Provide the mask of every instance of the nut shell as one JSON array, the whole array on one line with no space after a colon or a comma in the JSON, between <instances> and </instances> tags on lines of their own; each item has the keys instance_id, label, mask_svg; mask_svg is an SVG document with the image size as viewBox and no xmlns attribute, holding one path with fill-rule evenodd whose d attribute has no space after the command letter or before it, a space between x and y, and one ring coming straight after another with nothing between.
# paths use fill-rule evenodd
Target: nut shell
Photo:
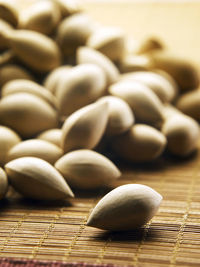
<instances>
[{"instance_id":1,"label":"nut shell","mask_svg":"<svg viewBox=\"0 0 200 267\"><path fill-rule=\"evenodd\" d=\"M45 72L50 71L60 65L60 53L59 49L57 45L53 40L46 36L40 33L28 30L17 30L11 32L13 33L8 34L7 38L9 42L9 46L20 60L31 68L39 72Z\"/></svg>"},{"instance_id":2,"label":"nut shell","mask_svg":"<svg viewBox=\"0 0 200 267\"><path fill-rule=\"evenodd\" d=\"M33 80L33 78L31 74L24 68L20 66L13 64L8 64L0 67L0 85L1 87L8 82L14 80L18 79L22 79Z\"/></svg>"},{"instance_id":3,"label":"nut shell","mask_svg":"<svg viewBox=\"0 0 200 267\"><path fill-rule=\"evenodd\" d=\"M9 150L7 158L7 162L8 162L15 159L23 157L35 157L40 158L50 163L50 164L54 164L63 154L63 151L57 146L47 141L36 139L30 139L19 143L13 147Z\"/></svg>"},{"instance_id":4,"label":"nut shell","mask_svg":"<svg viewBox=\"0 0 200 267\"><path fill-rule=\"evenodd\" d=\"M66 154L68 151L85 148L88 149L93 149L99 142L104 133L108 119L108 106L105 102L103 103L97 103L91 104L83 108L82 108L75 112L66 119L62 128L62 133L61 146Z\"/></svg>"},{"instance_id":5,"label":"nut shell","mask_svg":"<svg viewBox=\"0 0 200 267\"><path fill-rule=\"evenodd\" d=\"M134 116L132 111L128 104L123 100L117 97L113 96L104 96L97 101L99 102L103 102L104 101L108 103L108 121L105 133L108 136L112 136L120 134L127 131L131 128L134 123Z\"/></svg>"},{"instance_id":6,"label":"nut shell","mask_svg":"<svg viewBox=\"0 0 200 267\"><path fill-rule=\"evenodd\" d=\"M184 94L179 97L176 103L176 107L181 111L187 115L199 121L200 121L200 89L198 89L190 92L188 92Z\"/></svg>"},{"instance_id":7,"label":"nut shell","mask_svg":"<svg viewBox=\"0 0 200 267\"><path fill-rule=\"evenodd\" d=\"M73 193L60 173L51 165L47 162L41 159L33 157L25 157L16 159L6 164L5 169L11 184L17 191L26 197L41 200L57 200L64 199L68 197L73 197Z\"/></svg>"},{"instance_id":8,"label":"nut shell","mask_svg":"<svg viewBox=\"0 0 200 267\"><path fill-rule=\"evenodd\" d=\"M21 12L20 17L20 28L25 29L31 30L42 33L46 35L47 35L51 34L58 24L61 18L60 10L58 6L52 1L47 0L43 0L41 1L37 1Z\"/></svg>"},{"instance_id":9,"label":"nut shell","mask_svg":"<svg viewBox=\"0 0 200 267\"><path fill-rule=\"evenodd\" d=\"M118 61L123 57L125 48L124 42L125 42L124 38L124 34L122 30L118 28L110 27L102 27L102 28L95 30L90 36L87 41L87 46L99 51L105 55L113 61Z\"/></svg>"},{"instance_id":10,"label":"nut shell","mask_svg":"<svg viewBox=\"0 0 200 267\"><path fill-rule=\"evenodd\" d=\"M161 155L165 148L166 144L166 138L161 132L150 126L141 124L136 124L127 132L121 135L115 137L112 141L112 148L117 155L122 158L129 161L134 162L148 162L153 160L157 158Z\"/></svg>"},{"instance_id":11,"label":"nut shell","mask_svg":"<svg viewBox=\"0 0 200 267\"><path fill-rule=\"evenodd\" d=\"M113 190L103 197L96 205L91 213L86 225L106 230L117 231L128 230L132 230L142 226L150 220L154 216L158 209L162 200L162 196L157 192L151 188L147 186L138 184L128 184L117 187Z\"/></svg>"},{"instance_id":12,"label":"nut shell","mask_svg":"<svg viewBox=\"0 0 200 267\"><path fill-rule=\"evenodd\" d=\"M12 128L24 138L29 138L43 131L48 129L55 128L58 123L56 111L46 102L40 98L34 95L26 93L16 93L18 94L9 95L1 99L0 104L0 123L7 126Z\"/></svg>"},{"instance_id":13,"label":"nut shell","mask_svg":"<svg viewBox=\"0 0 200 267\"><path fill-rule=\"evenodd\" d=\"M194 89L198 87L200 82L199 78L199 74L197 70L193 64L186 60L163 52L155 52L151 54L152 62L154 68L160 69L165 71L171 75L177 83L180 89L180 90L185 91Z\"/></svg>"},{"instance_id":14,"label":"nut shell","mask_svg":"<svg viewBox=\"0 0 200 267\"><path fill-rule=\"evenodd\" d=\"M128 103L132 110L135 116L137 121L142 122L143 122L155 125L159 125L163 120L163 107L162 103L155 93L148 87L145 85L139 82L135 81L121 81L117 83L110 86L109 89L110 94L121 98Z\"/></svg>"},{"instance_id":15,"label":"nut shell","mask_svg":"<svg viewBox=\"0 0 200 267\"><path fill-rule=\"evenodd\" d=\"M115 82L119 79L119 72L118 70L111 60L100 52L88 47L79 47L77 51L77 62L78 64L89 63L95 64L102 68L106 76L107 82L108 86L109 85Z\"/></svg>"},{"instance_id":16,"label":"nut shell","mask_svg":"<svg viewBox=\"0 0 200 267\"><path fill-rule=\"evenodd\" d=\"M92 64L82 64L75 67L71 68L67 75L63 78L58 87L56 91L56 97L58 102L58 106L59 112L61 116L67 116L71 114L77 110L95 101L104 94L106 85L106 79L104 73L101 68L96 65Z\"/></svg>"},{"instance_id":17,"label":"nut shell","mask_svg":"<svg viewBox=\"0 0 200 267\"><path fill-rule=\"evenodd\" d=\"M67 57L75 54L76 50L79 46L83 46L85 45L88 38L93 31L95 27L94 23L91 18L87 15L83 13L78 13L64 19L60 24L57 30L57 41L61 49L63 54Z\"/></svg>"},{"instance_id":18,"label":"nut shell","mask_svg":"<svg viewBox=\"0 0 200 267\"><path fill-rule=\"evenodd\" d=\"M164 103L172 102L177 94L178 89L177 88L175 83L172 83L166 78L164 76L154 72L146 71L137 71L137 72L124 75L123 78L124 81L131 80L140 82L148 87L158 96L160 100Z\"/></svg>"},{"instance_id":19,"label":"nut shell","mask_svg":"<svg viewBox=\"0 0 200 267\"><path fill-rule=\"evenodd\" d=\"M60 129L49 129L51 130L47 130L43 132L39 135L38 134L37 138L42 140L47 141L58 146L59 147L61 146L61 142L62 130Z\"/></svg>"},{"instance_id":20,"label":"nut shell","mask_svg":"<svg viewBox=\"0 0 200 267\"><path fill-rule=\"evenodd\" d=\"M162 133L166 136L167 140L167 149L173 154L177 156L184 157L189 155L196 150L197 150L199 140L200 132L198 123L195 120L188 116L180 114L177 113L170 117L166 120L162 127Z\"/></svg>"},{"instance_id":21,"label":"nut shell","mask_svg":"<svg viewBox=\"0 0 200 267\"><path fill-rule=\"evenodd\" d=\"M68 153L59 159L55 164L56 169L60 172L69 184L73 187L83 189L93 189L103 187L109 185L111 181L117 179L121 174L117 167L108 159L102 155L96 152L89 150L81 149L83 150L78 150Z\"/></svg>"},{"instance_id":22,"label":"nut shell","mask_svg":"<svg viewBox=\"0 0 200 267\"><path fill-rule=\"evenodd\" d=\"M16 79L18 80L13 80L5 84L2 88L1 93L2 97L4 97L8 95L19 93L27 93L32 94L39 97L43 100L50 104L53 108L57 107L57 102L55 96L44 87L40 85L35 82L23 79Z\"/></svg>"}]
</instances>

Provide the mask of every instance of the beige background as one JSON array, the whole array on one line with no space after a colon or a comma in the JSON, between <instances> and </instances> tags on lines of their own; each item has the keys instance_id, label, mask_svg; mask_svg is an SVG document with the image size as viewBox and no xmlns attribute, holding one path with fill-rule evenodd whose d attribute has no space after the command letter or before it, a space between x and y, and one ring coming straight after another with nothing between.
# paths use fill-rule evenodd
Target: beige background
<instances>
[{"instance_id":1,"label":"beige background","mask_svg":"<svg viewBox=\"0 0 200 267\"><path fill-rule=\"evenodd\" d=\"M92 15L93 18L106 25L114 26L118 26L124 29L127 34L128 35L140 40L146 36L157 36L166 43L166 46L175 53L187 58L191 59L198 64L200 63L200 1L121 1L99 1L88 1L80 0L85 11Z\"/></svg>"}]
</instances>

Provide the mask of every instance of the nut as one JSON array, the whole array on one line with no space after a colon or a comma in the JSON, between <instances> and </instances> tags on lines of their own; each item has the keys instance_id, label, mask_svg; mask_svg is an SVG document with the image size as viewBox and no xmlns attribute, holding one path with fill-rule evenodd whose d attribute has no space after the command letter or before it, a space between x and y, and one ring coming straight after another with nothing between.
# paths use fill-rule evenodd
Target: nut
<instances>
[{"instance_id":1,"label":"nut","mask_svg":"<svg viewBox=\"0 0 200 267\"><path fill-rule=\"evenodd\" d=\"M117 187L113 190L103 197L96 205L91 213L86 225L106 230L116 231L127 230L132 230L136 228L140 227L149 221L156 213L159 207L162 200L162 196L157 192L151 188L147 186L138 184L128 184Z\"/></svg>"}]
</instances>

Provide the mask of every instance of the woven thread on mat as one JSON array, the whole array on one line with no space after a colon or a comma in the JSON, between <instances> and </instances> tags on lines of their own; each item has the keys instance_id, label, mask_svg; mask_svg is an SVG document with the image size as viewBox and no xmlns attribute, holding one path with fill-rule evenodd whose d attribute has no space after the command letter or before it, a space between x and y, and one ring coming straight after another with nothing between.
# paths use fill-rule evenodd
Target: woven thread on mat
<instances>
[{"instance_id":1,"label":"woven thread on mat","mask_svg":"<svg viewBox=\"0 0 200 267\"><path fill-rule=\"evenodd\" d=\"M48 261L44 261L21 259L3 258L1 258L0 261L0 266L9 267L119 267L119 266L111 264L101 264L103 265L96 264L78 263L65 263L57 261L50 262ZM124 267L126 267L125 265Z\"/></svg>"}]
</instances>

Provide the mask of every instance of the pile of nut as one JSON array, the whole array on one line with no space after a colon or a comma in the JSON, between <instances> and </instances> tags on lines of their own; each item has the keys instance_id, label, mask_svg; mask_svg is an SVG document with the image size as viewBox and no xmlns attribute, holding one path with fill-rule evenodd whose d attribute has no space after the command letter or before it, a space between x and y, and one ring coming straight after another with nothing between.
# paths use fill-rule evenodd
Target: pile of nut
<instances>
[{"instance_id":1,"label":"pile of nut","mask_svg":"<svg viewBox=\"0 0 200 267\"><path fill-rule=\"evenodd\" d=\"M20 9L15 0L0 0L0 84L1 88L0 111L0 183L0 199L6 195L8 183L17 191L26 197L42 200L55 200L74 196L70 187L85 190L98 188L110 185L112 181L120 177L120 171L110 159L102 155L107 149L119 157L130 162L149 162L161 157L164 151L180 157L185 157L197 150L199 137L200 104L199 73L191 63L168 53L161 42L153 37L140 42L131 42L121 29L101 25L85 14L74 0L42 0L34 2L26 8ZM161 195L147 186L133 184L119 187L110 192L97 204L88 221L88 225L104 229L117 230L131 229L144 224L156 213L162 199Z\"/></svg>"}]
</instances>

